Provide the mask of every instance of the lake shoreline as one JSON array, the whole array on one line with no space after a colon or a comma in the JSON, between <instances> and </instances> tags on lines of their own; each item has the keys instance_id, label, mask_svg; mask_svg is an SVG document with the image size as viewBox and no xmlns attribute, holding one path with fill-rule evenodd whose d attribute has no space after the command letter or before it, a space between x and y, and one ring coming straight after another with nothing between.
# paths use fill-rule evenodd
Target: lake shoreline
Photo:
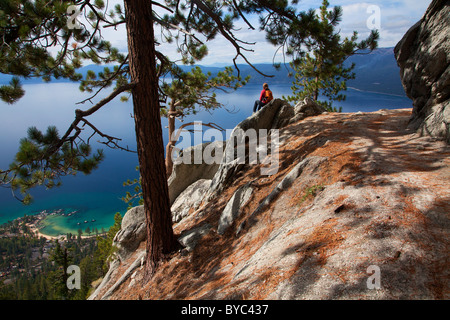
<instances>
[{"instance_id":1,"label":"lake shoreline","mask_svg":"<svg viewBox=\"0 0 450 320\"><path fill-rule=\"evenodd\" d=\"M66 193L55 192L55 194L43 197L36 196L32 204L28 206L24 206L20 204L13 203L13 206L4 208L0 220L0 225L25 216L31 216L36 217L36 223L40 233L52 237L56 237L70 233L77 236L78 232L80 228L85 236L89 234L85 231L88 227L91 234L102 233L109 229L114 223L114 215L118 212L123 215L126 212L127 204L120 200L117 193L109 192L105 192L93 193L88 191L83 193L78 192ZM49 190L50 194L56 190Z\"/></svg>"},{"instance_id":2,"label":"lake shoreline","mask_svg":"<svg viewBox=\"0 0 450 320\"><path fill-rule=\"evenodd\" d=\"M26 226L30 228L30 232L31 231L39 238L43 237L44 238L48 240L67 240L67 234L60 234L56 236L47 234L38 225L48 217L44 216L38 215L36 218L35 222L27 223L26 222ZM86 239L95 237L103 235L107 233L107 231L105 231L105 232L93 234L94 235L81 235L81 238ZM79 235L73 234L74 236L78 236Z\"/></svg>"},{"instance_id":3,"label":"lake shoreline","mask_svg":"<svg viewBox=\"0 0 450 320\"><path fill-rule=\"evenodd\" d=\"M47 240L67 240L69 233L74 237L78 237L78 231L72 230L67 230L72 232L63 233L63 232L56 235L55 234L46 232L45 229L48 225L45 224L46 220L52 217L57 216L65 216L65 213L62 213L64 209L59 209L52 212L43 211L32 215L27 215L27 217L32 217L32 222L25 222L25 226L30 230L32 234L38 238L44 238ZM109 226L107 229L103 228L102 232L94 232L91 234L86 235L81 233L81 238L85 239L100 236L106 234L109 228ZM16 221L22 221L24 217L19 217L8 221L8 223L14 223ZM80 226L80 230L84 233ZM6 222L2 225L8 224ZM84 221L87 223L89 221Z\"/></svg>"}]
</instances>

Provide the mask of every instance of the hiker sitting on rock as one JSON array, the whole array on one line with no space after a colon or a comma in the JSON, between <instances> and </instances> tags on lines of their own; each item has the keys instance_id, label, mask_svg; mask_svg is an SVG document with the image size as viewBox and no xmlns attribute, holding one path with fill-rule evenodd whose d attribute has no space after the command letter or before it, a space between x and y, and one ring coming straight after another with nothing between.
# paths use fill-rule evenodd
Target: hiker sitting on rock
<instances>
[{"instance_id":1,"label":"hiker sitting on rock","mask_svg":"<svg viewBox=\"0 0 450 320\"><path fill-rule=\"evenodd\" d=\"M269 87L267 83L264 83L263 85L263 89L261 92L259 100L256 100L253 109L253 113L254 113L258 111L264 106L272 100L273 100L273 96L271 90L269 90Z\"/></svg>"}]
</instances>

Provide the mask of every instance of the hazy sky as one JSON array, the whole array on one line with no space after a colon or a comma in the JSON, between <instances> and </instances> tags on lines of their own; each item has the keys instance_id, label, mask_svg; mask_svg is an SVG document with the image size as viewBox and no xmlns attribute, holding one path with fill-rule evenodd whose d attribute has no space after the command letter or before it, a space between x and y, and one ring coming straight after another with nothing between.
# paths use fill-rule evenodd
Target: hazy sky
<instances>
[{"instance_id":1,"label":"hazy sky","mask_svg":"<svg viewBox=\"0 0 450 320\"><path fill-rule=\"evenodd\" d=\"M354 30L359 32L361 39L370 33L369 25L378 24L380 35L379 47L394 47L409 28L421 18L432 0L419 1L415 0L399 0L395 1L379 0L366 1L342 0L330 0L330 8L340 5L343 9L343 18L339 27L343 36L350 36ZM254 46L249 46L255 51L248 53L248 57L252 63L268 63L272 62L276 48L268 45L263 32L250 30L242 21L238 26L242 29L235 33L240 39L258 43ZM235 54L234 50L225 39L219 36L214 40L208 43L209 54L200 64L207 65L218 63L225 63L230 64ZM103 31L105 38L110 39L113 45L122 50L126 51L126 34L123 27L116 32L110 28ZM299 10L317 9L322 3L318 0L302 0L298 5ZM161 51L175 59L177 57L174 48L164 44ZM248 18L254 26L259 26L257 17ZM122 3L121 0L110 1L110 8L116 3ZM237 62L243 63L243 59ZM276 60L281 60L280 56Z\"/></svg>"}]
</instances>

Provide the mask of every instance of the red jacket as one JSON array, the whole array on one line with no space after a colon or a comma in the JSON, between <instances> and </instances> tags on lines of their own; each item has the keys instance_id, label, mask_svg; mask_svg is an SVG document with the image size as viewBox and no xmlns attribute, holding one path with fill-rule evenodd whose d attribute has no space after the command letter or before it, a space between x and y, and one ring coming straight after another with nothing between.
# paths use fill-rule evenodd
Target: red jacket
<instances>
[{"instance_id":1,"label":"red jacket","mask_svg":"<svg viewBox=\"0 0 450 320\"><path fill-rule=\"evenodd\" d=\"M263 102L263 100L265 97L265 90L264 88L261 92L259 100L262 102Z\"/></svg>"},{"instance_id":2,"label":"red jacket","mask_svg":"<svg viewBox=\"0 0 450 320\"><path fill-rule=\"evenodd\" d=\"M260 98L259 100L264 103L268 103L269 102L273 99L272 92L268 89L267 91L268 95L266 95L266 90L264 89L261 91Z\"/></svg>"}]
</instances>

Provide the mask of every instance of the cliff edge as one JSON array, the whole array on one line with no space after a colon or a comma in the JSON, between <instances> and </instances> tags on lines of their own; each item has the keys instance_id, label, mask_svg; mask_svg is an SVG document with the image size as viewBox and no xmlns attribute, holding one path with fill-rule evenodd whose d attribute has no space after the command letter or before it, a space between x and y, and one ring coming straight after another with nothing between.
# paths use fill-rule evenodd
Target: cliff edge
<instances>
[{"instance_id":1,"label":"cliff edge","mask_svg":"<svg viewBox=\"0 0 450 320\"><path fill-rule=\"evenodd\" d=\"M173 229L184 248L162 264L150 282L142 283L145 248L144 240L137 235L142 218L133 218L116 238L139 239L130 250L121 251L100 285L89 299L449 299L450 149L445 142L422 136L407 128L412 109L386 110L370 113L327 113L317 112L306 118L285 109L286 115L279 131L279 166L277 172L269 176L261 176L261 164L234 166L221 165L213 179L200 179L179 195L173 205L178 207ZM215 193L209 193L211 185L216 185L219 172L225 179ZM143 211L136 207L130 215L137 216Z\"/></svg>"}]
</instances>

